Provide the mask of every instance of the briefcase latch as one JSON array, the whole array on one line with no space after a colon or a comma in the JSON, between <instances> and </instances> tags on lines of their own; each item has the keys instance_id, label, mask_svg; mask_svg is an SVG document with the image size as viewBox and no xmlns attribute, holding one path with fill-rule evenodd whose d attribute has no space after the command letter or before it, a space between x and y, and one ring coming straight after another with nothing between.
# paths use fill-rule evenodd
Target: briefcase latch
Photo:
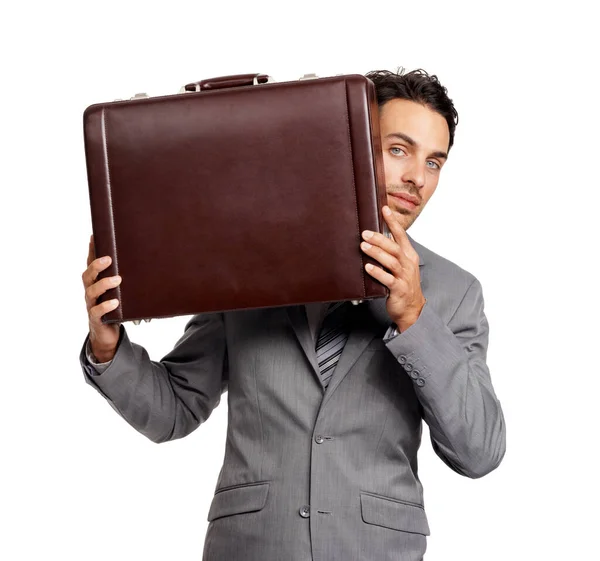
<instances>
[{"instance_id":1,"label":"briefcase latch","mask_svg":"<svg viewBox=\"0 0 600 561\"><path fill-rule=\"evenodd\" d=\"M135 93L133 97L129 98L131 100L140 99L149 98L149 95L146 93ZM125 101L121 98L118 98L114 99L114 103L115 102Z\"/></svg>"}]
</instances>

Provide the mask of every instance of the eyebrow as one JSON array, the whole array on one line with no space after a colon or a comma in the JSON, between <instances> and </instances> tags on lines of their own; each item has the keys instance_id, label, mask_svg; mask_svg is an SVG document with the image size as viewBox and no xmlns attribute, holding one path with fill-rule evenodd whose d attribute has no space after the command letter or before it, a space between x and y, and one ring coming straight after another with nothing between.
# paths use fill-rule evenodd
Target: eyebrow
<instances>
[{"instance_id":1,"label":"eyebrow","mask_svg":"<svg viewBox=\"0 0 600 561\"><path fill-rule=\"evenodd\" d=\"M386 139L391 137L398 138L404 141L411 146L417 146L417 142L409 136L403 133L399 132L394 132L396 133L391 133L386 136ZM431 153L429 157L435 157L443 159L449 158L447 152L440 151L436 151Z\"/></svg>"}]
</instances>

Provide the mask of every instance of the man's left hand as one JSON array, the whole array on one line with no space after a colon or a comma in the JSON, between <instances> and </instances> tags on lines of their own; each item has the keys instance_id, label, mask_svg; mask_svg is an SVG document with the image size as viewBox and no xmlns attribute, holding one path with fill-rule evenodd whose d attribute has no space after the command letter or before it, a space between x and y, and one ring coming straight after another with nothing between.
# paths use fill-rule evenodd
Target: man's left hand
<instances>
[{"instance_id":1,"label":"man's left hand","mask_svg":"<svg viewBox=\"0 0 600 561\"><path fill-rule=\"evenodd\" d=\"M388 313L401 332L405 331L416 322L426 301L421 289L419 266L419 256L411 244L403 227L388 207L384 205L383 210L384 217L393 236L393 240L379 233L366 230L361 234L364 240L361 244L361 250L384 266L389 272L379 267L369 264L365 265L368 273L389 288L389 294L386 304Z\"/></svg>"}]
</instances>

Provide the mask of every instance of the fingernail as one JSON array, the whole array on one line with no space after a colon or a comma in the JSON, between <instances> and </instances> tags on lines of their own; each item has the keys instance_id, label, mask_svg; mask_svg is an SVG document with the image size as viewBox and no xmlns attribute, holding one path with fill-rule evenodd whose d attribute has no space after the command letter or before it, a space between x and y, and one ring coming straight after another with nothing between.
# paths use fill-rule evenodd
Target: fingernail
<instances>
[{"instance_id":1,"label":"fingernail","mask_svg":"<svg viewBox=\"0 0 600 561\"><path fill-rule=\"evenodd\" d=\"M118 274L117 276L113 277L112 282L115 285L120 283L122 279Z\"/></svg>"},{"instance_id":2,"label":"fingernail","mask_svg":"<svg viewBox=\"0 0 600 561\"><path fill-rule=\"evenodd\" d=\"M364 239L369 239L373 236L373 232L368 230L364 230L362 234Z\"/></svg>"},{"instance_id":3,"label":"fingernail","mask_svg":"<svg viewBox=\"0 0 600 561\"><path fill-rule=\"evenodd\" d=\"M362 242L361 246L365 249L367 250L371 248L372 247L371 244L370 244L366 242Z\"/></svg>"},{"instance_id":4,"label":"fingernail","mask_svg":"<svg viewBox=\"0 0 600 561\"><path fill-rule=\"evenodd\" d=\"M384 206L383 209L383 213L388 216L392 214L391 210L386 206Z\"/></svg>"},{"instance_id":5,"label":"fingernail","mask_svg":"<svg viewBox=\"0 0 600 561\"><path fill-rule=\"evenodd\" d=\"M110 257L106 256L108 257L102 257L100 261L103 264L105 264L109 262L110 261Z\"/></svg>"}]
</instances>

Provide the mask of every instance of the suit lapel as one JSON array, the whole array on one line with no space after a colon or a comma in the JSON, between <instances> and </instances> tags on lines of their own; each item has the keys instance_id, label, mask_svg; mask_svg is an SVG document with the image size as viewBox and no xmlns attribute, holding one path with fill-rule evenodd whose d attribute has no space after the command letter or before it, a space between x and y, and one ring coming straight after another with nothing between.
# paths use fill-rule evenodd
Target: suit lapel
<instances>
[{"instance_id":1,"label":"suit lapel","mask_svg":"<svg viewBox=\"0 0 600 561\"><path fill-rule=\"evenodd\" d=\"M419 267L421 268L426 262L425 252L425 248L420 244L413 239L407 232L407 237L412 246L415 250L417 253L419 257Z\"/></svg>"},{"instance_id":2,"label":"suit lapel","mask_svg":"<svg viewBox=\"0 0 600 561\"><path fill-rule=\"evenodd\" d=\"M326 391L322 407L328 402L331 396L354 365L358 359L371 342L377 336L383 336L385 332L384 324L380 323L379 313L372 313L376 310L379 311L382 305L385 313L385 299L376 299L362 303L354 309L354 315L352 323L352 327L347 341Z\"/></svg>"},{"instance_id":3,"label":"suit lapel","mask_svg":"<svg viewBox=\"0 0 600 561\"><path fill-rule=\"evenodd\" d=\"M311 336L305 307L304 305L287 306L287 313L292 326L300 344L320 384L322 384L314 347L314 342Z\"/></svg>"}]
</instances>

